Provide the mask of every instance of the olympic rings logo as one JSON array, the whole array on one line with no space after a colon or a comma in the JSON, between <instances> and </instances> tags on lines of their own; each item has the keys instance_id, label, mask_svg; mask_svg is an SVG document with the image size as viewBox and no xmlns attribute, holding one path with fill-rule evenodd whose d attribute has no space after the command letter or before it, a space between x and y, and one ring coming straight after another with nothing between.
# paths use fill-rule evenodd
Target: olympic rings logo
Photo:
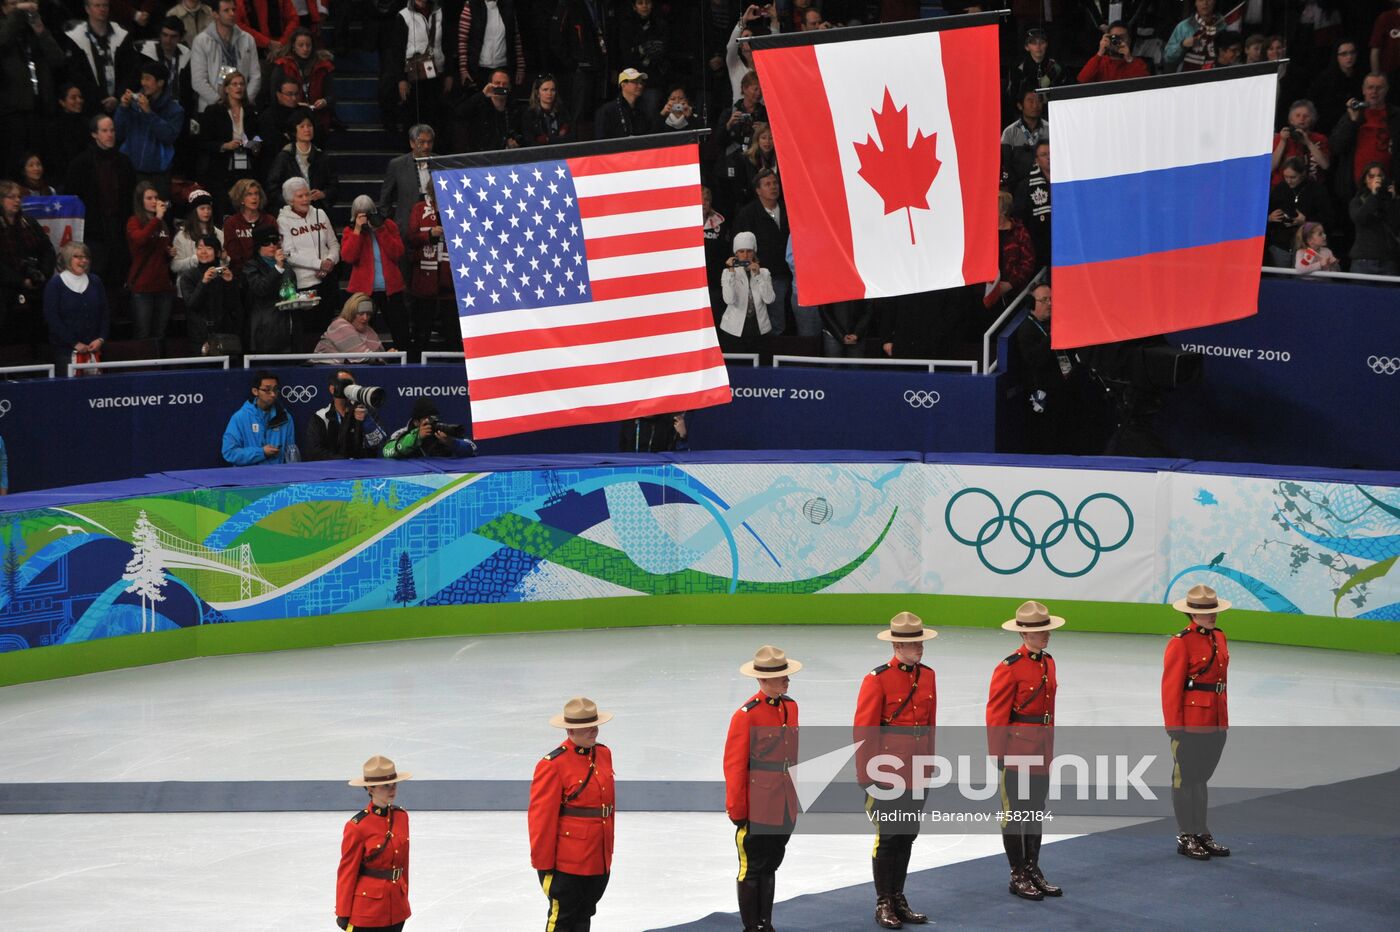
<instances>
[{"instance_id":1,"label":"olympic rings logo","mask_svg":"<svg viewBox=\"0 0 1400 932\"><path fill-rule=\"evenodd\" d=\"M306 403L314 399L318 393L317 386L286 385L281 388L282 397L291 403Z\"/></svg>"},{"instance_id":2,"label":"olympic rings logo","mask_svg":"<svg viewBox=\"0 0 1400 932\"><path fill-rule=\"evenodd\" d=\"M938 391L906 390L903 395L903 400L913 408L932 408L941 401L941 395Z\"/></svg>"},{"instance_id":3,"label":"olympic rings logo","mask_svg":"<svg viewBox=\"0 0 1400 932\"><path fill-rule=\"evenodd\" d=\"M10 400L6 399L0 399L0 417L4 417L12 408L12 404Z\"/></svg>"},{"instance_id":4,"label":"olympic rings logo","mask_svg":"<svg viewBox=\"0 0 1400 932\"><path fill-rule=\"evenodd\" d=\"M979 560L988 570L1000 575L1014 575L1029 566L1038 553L1050 572L1065 578L1077 578L1091 572L1103 554L1117 550L1126 544L1134 531L1134 518L1131 510L1123 499L1110 493L1102 492L1087 496L1071 514L1063 501L1053 493L1043 490L1028 491L1019 496L1007 511L995 494L983 488L966 488L951 496L945 510L945 523L950 534L959 543L976 549ZM1120 537L1112 543L1106 543L1103 536L1083 517L1092 504L1101 501L1115 504L1122 510L1126 523ZM965 496L980 496L988 500L994 510L970 538L954 529L954 508ZM986 552L1008 526L1015 544L1025 548L1025 556L1010 566L996 565ZM1066 539L1071 529L1079 544L1091 554L1084 566L1069 570L1055 562L1051 552L1062 544L1074 545ZM1059 517L1050 521L1038 536L1026 519L1017 514L1025 504L1042 498L1050 503L1052 516L1057 509Z\"/></svg>"},{"instance_id":5,"label":"olympic rings logo","mask_svg":"<svg viewBox=\"0 0 1400 932\"><path fill-rule=\"evenodd\" d=\"M1370 368L1377 374L1384 375L1393 375L1400 371L1400 358L1394 357L1372 355L1368 358L1367 363Z\"/></svg>"}]
</instances>

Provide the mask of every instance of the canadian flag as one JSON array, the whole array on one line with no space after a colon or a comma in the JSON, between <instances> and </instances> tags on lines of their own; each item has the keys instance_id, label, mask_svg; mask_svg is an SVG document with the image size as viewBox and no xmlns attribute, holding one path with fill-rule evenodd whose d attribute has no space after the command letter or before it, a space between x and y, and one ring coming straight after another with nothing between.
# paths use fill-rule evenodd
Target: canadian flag
<instances>
[{"instance_id":1,"label":"canadian flag","mask_svg":"<svg viewBox=\"0 0 1400 932\"><path fill-rule=\"evenodd\" d=\"M815 31L753 40L754 55L781 169L781 186L790 221L797 286L803 304L813 305L860 298L900 295L993 280L998 274L997 195L999 175L998 47L994 13L851 29Z\"/></svg>"}]
</instances>

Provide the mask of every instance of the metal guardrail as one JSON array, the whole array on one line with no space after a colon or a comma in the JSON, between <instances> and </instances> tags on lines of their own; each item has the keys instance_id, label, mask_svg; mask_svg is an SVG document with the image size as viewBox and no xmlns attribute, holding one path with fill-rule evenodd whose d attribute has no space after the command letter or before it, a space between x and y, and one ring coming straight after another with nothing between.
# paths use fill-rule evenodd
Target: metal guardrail
<instances>
[{"instance_id":1,"label":"metal guardrail","mask_svg":"<svg viewBox=\"0 0 1400 932\"><path fill-rule=\"evenodd\" d=\"M991 375L996 370L996 360L992 359L991 346L994 338L1006 321L1018 311L1020 305L1048 274L1049 266L1040 269L1023 290L1001 315L997 318L983 335L983 345L982 374Z\"/></svg>"},{"instance_id":2,"label":"metal guardrail","mask_svg":"<svg viewBox=\"0 0 1400 932\"><path fill-rule=\"evenodd\" d=\"M740 362L747 363L753 367L759 367L759 354L755 353L725 353L721 355L726 362Z\"/></svg>"},{"instance_id":3,"label":"metal guardrail","mask_svg":"<svg viewBox=\"0 0 1400 932\"><path fill-rule=\"evenodd\" d=\"M454 361L463 360L465 355L462 351L424 351L421 354L422 363L427 363L439 361Z\"/></svg>"},{"instance_id":4,"label":"metal guardrail","mask_svg":"<svg viewBox=\"0 0 1400 932\"><path fill-rule=\"evenodd\" d=\"M974 360L944 360L887 358L823 357L776 355L772 358L772 365L775 369L785 362L809 365L861 366L923 367L930 373L935 372L937 367L966 369L975 375L978 363Z\"/></svg>"},{"instance_id":5,"label":"metal guardrail","mask_svg":"<svg viewBox=\"0 0 1400 932\"><path fill-rule=\"evenodd\" d=\"M45 365L27 365L8 367L0 367L0 377L13 374L17 375L31 373L43 373L47 377L52 379L55 375L55 367L52 363Z\"/></svg>"},{"instance_id":6,"label":"metal guardrail","mask_svg":"<svg viewBox=\"0 0 1400 932\"><path fill-rule=\"evenodd\" d=\"M304 361L308 362L323 361L337 364L349 359L363 360L374 359L396 360L399 365L406 365L407 351L357 352L345 352L297 354L252 354L244 356L244 368L252 368L255 362L270 361ZM345 363L352 365L357 363Z\"/></svg>"},{"instance_id":7,"label":"metal guardrail","mask_svg":"<svg viewBox=\"0 0 1400 932\"><path fill-rule=\"evenodd\" d=\"M1283 275L1306 279L1326 279L1374 282L1395 285L1400 285L1400 277L1346 272L1330 272L1324 271L1306 272L1302 270L1265 266L1261 270L1266 274Z\"/></svg>"},{"instance_id":8,"label":"metal guardrail","mask_svg":"<svg viewBox=\"0 0 1400 932\"><path fill-rule=\"evenodd\" d=\"M229 369L230 356L217 356L177 357L172 358L127 360L100 362L68 363L68 377L73 377L76 371L142 368L165 368L185 365L220 364L223 369Z\"/></svg>"}]
</instances>

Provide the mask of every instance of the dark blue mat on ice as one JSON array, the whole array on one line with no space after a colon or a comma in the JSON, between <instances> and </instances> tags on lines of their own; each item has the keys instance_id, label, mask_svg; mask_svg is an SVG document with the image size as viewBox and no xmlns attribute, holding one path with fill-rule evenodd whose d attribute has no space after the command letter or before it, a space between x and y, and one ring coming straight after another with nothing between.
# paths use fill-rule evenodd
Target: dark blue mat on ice
<instances>
[{"instance_id":1,"label":"dark blue mat on ice","mask_svg":"<svg viewBox=\"0 0 1400 932\"><path fill-rule=\"evenodd\" d=\"M1007 893L1008 868L1004 856L987 857L910 874L905 891L913 907L929 914L930 924L905 929L1191 929L1395 929L1397 910L1395 895L1400 836L1395 830L1400 812L1400 771L1301 790L1212 809L1211 826L1217 837L1232 848L1232 857L1198 863L1176 854L1172 827L1161 822L1061 841L1043 848L1041 862L1049 880L1066 888L1065 897L1037 902L1021 901ZM868 883L804 896L776 904L772 921L780 932L845 932L878 928L873 919L874 887ZM696 922L665 928L667 932L716 932L741 928L737 913L714 913ZM790 861L777 873L780 897L785 873L801 870L801 863ZM1283 834L1305 823L1309 834ZM1275 825L1281 834L1259 832L1261 825ZM1251 829L1248 834L1232 834L1231 826Z\"/></svg>"}]
</instances>

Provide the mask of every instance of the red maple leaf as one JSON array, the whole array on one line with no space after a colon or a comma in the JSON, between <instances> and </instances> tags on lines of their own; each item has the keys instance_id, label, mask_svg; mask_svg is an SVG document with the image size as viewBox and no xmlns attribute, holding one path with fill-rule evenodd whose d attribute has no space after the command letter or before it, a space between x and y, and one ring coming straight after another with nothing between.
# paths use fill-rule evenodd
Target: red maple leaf
<instances>
[{"instance_id":1,"label":"red maple leaf","mask_svg":"<svg viewBox=\"0 0 1400 932\"><path fill-rule=\"evenodd\" d=\"M912 221L912 208L928 209L927 194L942 165L936 154L937 133L925 138L921 130L917 131L912 143L908 143L908 108L895 108L890 92L886 86L881 110L872 112L880 143L868 135L865 143L854 143L861 167L858 173L883 199L886 215L903 208L908 213L911 244L916 241Z\"/></svg>"}]
</instances>

